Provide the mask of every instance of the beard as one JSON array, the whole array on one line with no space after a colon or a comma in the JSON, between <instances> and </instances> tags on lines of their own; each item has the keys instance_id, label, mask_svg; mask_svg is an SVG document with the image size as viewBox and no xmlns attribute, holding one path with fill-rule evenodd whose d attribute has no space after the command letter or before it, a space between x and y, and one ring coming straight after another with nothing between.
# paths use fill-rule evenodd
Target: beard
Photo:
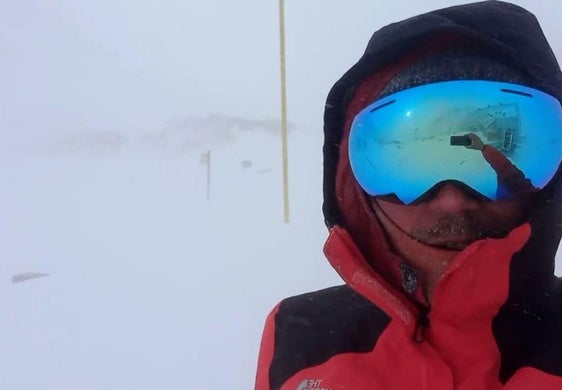
<instances>
[{"instance_id":1,"label":"beard","mask_svg":"<svg viewBox=\"0 0 562 390\"><path fill-rule=\"evenodd\" d=\"M445 213L432 221L431 225L419 225L413 228L409 233L414 238L424 243L449 249L462 249L474 242L485 237L501 237L507 233L507 231L491 228L481 217L477 211L466 211L460 214Z\"/></svg>"},{"instance_id":2,"label":"beard","mask_svg":"<svg viewBox=\"0 0 562 390\"><path fill-rule=\"evenodd\" d=\"M429 245L443 248L459 250L478 240L485 238L503 238L514 228L528 219L529 211L534 199L533 193L504 200L483 202L470 196L470 195L454 186L443 186L439 191L434 193L424 201L416 204L406 205L387 196L373 198L374 207L378 207L393 223L405 233L420 242Z\"/></svg>"}]
</instances>

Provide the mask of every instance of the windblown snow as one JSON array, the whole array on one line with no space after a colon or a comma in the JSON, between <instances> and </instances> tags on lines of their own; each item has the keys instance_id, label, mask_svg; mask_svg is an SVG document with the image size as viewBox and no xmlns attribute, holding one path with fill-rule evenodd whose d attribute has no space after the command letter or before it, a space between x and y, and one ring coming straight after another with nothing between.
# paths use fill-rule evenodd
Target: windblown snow
<instances>
[{"instance_id":1,"label":"windblown snow","mask_svg":"<svg viewBox=\"0 0 562 390\"><path fill-rule=\"evenodd\" d=\"M289 134L290 198L290 224L284 224L279 124L271 121L251 121L215 115L210 117L177 121L161 130L135 137L119 134L96 133L58 137L39 150L1 154L0 175L4 190L0 193L2 238L0 272L0 326L4 335L2 346L4 359L0 384L4 389L103 390L182 388L203 389L219 388L252 389L261 332L266 315L282 297L341 283L322 255L322 247L326 234L321 211L321 126L294 126ZM46 273L49 277L13 284L12 277L31 271ZM222 133L213 128L222 124Z\"/></svg>"}]
</instances>

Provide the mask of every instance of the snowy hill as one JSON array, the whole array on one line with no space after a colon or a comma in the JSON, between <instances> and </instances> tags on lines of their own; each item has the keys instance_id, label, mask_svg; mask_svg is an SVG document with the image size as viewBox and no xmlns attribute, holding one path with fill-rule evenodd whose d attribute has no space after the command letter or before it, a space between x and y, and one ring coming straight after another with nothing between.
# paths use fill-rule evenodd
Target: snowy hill
<instances>
[{"instance_id":1,"label":"snowy hill","mask_svg":"<svg viewBox=\"0 0 562 390\"><path fill-rule=\"evenodd\" d=\"M279 136L281 132L281 125L279 120L258 120L218 114L210 114L202 117L186 117L168 121L162 129L147 131L132 135L122 131L84 131L63 135L58 137L50 143L50 152L56 155L64 154L85 155L106 155L127 152L155 152L167 154L176 153L192 153L198 150L205 150L212 147L219 147L231 145L248 135L251 139L255 133ZM293 130L294 125L289 122L288 127L289 132Z\"/></svg>"}]
</instances>

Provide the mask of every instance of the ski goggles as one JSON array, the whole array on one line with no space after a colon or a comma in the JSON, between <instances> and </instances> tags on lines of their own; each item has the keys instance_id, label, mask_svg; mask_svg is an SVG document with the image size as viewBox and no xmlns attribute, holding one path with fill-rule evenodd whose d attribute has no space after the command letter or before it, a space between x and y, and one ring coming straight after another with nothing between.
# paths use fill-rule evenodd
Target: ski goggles
<instances>
[{"instance_id":1,"label":"ski goggles","mask_svg":"<svg viewBox=\"0 0 562 390\"><path fill-rule=\"evenodd\" d=\"M349 157L352 170L360 186L371 196L395 194L405 204L410 204L441 182L453 180L462 183L490 200L509 198L509 191L502 191L498 179L501 175L500 170L511 164L518 168L535 189L542 189L555 175L562 159L562 107L556 98L538 90L520 85L500 82L472 80L431 83L398 92L373 102L353 119L349 139ZM506 158L494 167L484 157L478 140L484 145L492 146Z\"/></svg>"}]
</instances>

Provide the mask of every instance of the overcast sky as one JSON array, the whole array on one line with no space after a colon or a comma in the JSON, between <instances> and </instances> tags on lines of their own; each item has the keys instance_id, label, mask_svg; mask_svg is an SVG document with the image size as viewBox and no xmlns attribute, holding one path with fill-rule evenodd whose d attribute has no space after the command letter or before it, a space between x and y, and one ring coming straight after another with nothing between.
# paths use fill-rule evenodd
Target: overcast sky
<instances>
[{"instance_id":1,"label":"overcast sky","mask_svg":"<svg viewBox=\"0 0 562 390\"><path fill-rule=\"evenodd\" d=\"M184 117L221 113L258 119L279 117L279 43L278 2L259 0L175 0L153 1L111 0L84 1L56 0L52 1L23 0L2 2L0 12L0 130L7 145L48 137L54 134L84 131L120 131L132 133L161 128L167 121ZM330 87L360 56L372 32L386 24L429 10L463 2L446 0L395 0L391 2L371 0L286 0L287 59L289 116L293 122L320 122L325 98ZM562 28L558 20L562 12L562 3L543 0L514 1L537 14L557 56L562 54Z\"/></svg>"}]
</instances>

